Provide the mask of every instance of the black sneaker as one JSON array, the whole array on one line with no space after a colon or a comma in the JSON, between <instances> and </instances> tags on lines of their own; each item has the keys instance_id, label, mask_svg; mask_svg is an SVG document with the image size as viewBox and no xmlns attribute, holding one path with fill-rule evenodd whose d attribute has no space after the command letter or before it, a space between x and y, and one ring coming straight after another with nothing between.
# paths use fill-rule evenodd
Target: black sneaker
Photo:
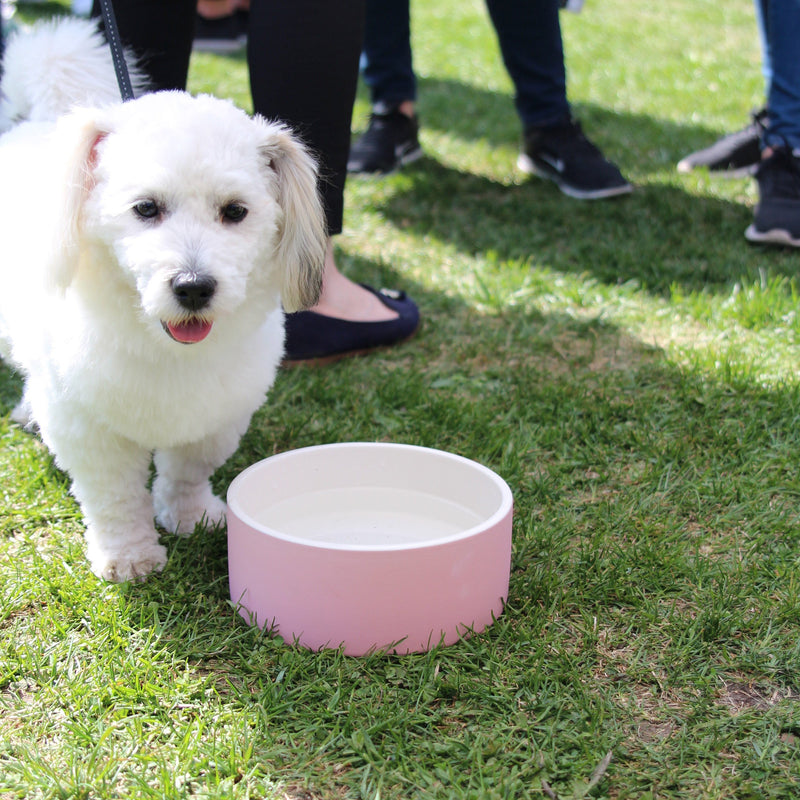
<instances>
[{"instance_id":1,"label":"black sneaker","mask_svg":"<svg viewBox=\"0 0 800 800\"><path fill-rule=\"evenodd\" d=\"M616 166L604 158L600 150L585 137L578 122L569 119L562 124L530 128L525 131L524 151L518 157L518 168L529 174L534 174L554 181L563 193L576 199L601 199L629 193L633 190L632 185L626 181Z\"/></svg>"},{"instance_id":2,"label":"black sneaker","mask_svg":"<svg viewBox=\"0 0 800 800\"><path fill-rule=\"evenodd\" d=\"M214 19L207 18L197 15L195 34L193 42L193 49L198 51L225 54L237 52L246 45L246 27L247 17L246 12L236 12L227 16Z\"/></svg>"},{"instance_id":3,"label":"black sneaker","mask_svg":"<svg viewBox=\"0 0 800 800\"><path fill-rule=\"evenodd\" d=\"M700 166L714 172L719 172L729 177L741 177L754 174L761 159L761 137L768 124L768 115L766 107L752 114L752 122L745 128L725 136L707 148L695 152L682 159L677 166L678 172L688 173Z\"/></svg>"},{"instance_id":4,"label":"black sneaker","mask_svg":"<svg viewBox=\"0 0 800 800\"><path fill-rule=\"evenodd\" d=\"M352 144L347 167L350 173L389 173L405 164L411 163L423 155L418 138L419 126L417 116L409 117L395 108L385 112L372 112L367 130Z\"/></svg>"},{"instance_id":5,"label":"black sneaker","mask_svg":"<svg viewBox=\"0 0 800 800\"><path fill-rule=\"evenodd\" d=\"M759 189L759 201L756 207L754 221L745 232L746 239L751 242L783 245L795 247L800 247L800 150L793 151L788 147L775 148L772 154L760 163L756 173Z\"/></svg>"}]
</instances>

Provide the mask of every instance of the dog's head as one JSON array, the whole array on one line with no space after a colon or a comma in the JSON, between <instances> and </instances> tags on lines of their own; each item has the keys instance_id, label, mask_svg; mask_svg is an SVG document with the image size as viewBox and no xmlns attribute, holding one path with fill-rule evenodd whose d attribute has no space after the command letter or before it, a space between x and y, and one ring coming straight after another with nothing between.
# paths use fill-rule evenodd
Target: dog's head
<instances>
[{"instance_id":1,"label":"dog's head","mask_svg":"<svg viewBox=\"0 0 800 800\"><path fill-rule=\"evenodd\" d=\"M175 340L190 344L206 338L216 320L232 314L263 313L266 306L280 302L288 312L314 305L319 295L326 237L323 213L317 191L315 163L303 147L284 126L249 117L226 101L204 96L193 98L177 91L149 95L109 109L77 111L62 120L57 133L71 152L59 256L54 262L51 281L62 288L79 279L89 287L117 282L129 293L136 292L140 313L151 327L160 327Z\"/></svg>"}]
</instances>

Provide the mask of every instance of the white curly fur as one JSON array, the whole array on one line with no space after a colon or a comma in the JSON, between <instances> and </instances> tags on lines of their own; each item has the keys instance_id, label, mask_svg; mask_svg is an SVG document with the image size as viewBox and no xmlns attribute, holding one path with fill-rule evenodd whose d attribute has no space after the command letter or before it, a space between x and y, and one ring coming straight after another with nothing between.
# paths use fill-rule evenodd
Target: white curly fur
<instances>
[{"instance_id":1,"label":"white curly fur","mask_svg":"<svg viewBox=\"0 0 800 800\"><path fill-rule=\"evenodd\" d=\"M97 87L117 86L100 38L89 22L71 20L20 35L9 45L2 88L16 119L27 118L0 138L0 252L0 353L25 376L25 390L15 418L35 423L60 466L69 473L85 518L88 556L94 573L112 581L130 580L162 568L167 560L152 518L169 531L190 532L198 521L223 522L226 505L210 491L209 475L231 455L273 381L283 350L283 311L311 306L318 297L326 242L313 160L283 126L252 118L224 100L178 92L147 94L126 103L102 96ZM198 308L187 308L178 283L188 276L209 286ZM146 489L153 451L157 473L150 496ZM45 53L47 65L32 79L25 67L39 63Z\"/></svg>"},{"instance_id":2,"label":"white curly fur","mask_svg":"<svg viewBox=\"0 0 800 800\"><path fill-rule=\"evenodd\" d=\"M95 25L79 18L63 17L50 21L44 21L28 31L20 30L12 32L6 46L4 59L3 94L0 98L0 133L23 121L51 121L69 110L77 102L87 106L102 106L119 102L120 94L109 47ZM147 89L147 81L129 52L125 53L134 93L137 97Z\"/></svg>"}]
</instances>

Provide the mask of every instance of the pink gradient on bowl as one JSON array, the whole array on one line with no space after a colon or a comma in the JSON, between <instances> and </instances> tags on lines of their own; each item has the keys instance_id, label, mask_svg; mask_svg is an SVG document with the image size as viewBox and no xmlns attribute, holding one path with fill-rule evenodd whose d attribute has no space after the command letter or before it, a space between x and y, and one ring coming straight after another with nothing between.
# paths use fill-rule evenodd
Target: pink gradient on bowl
<instances>
[{"instance_id":1,"label":"pink gradient on bowl","mask_svg":"<svg viewBox=\"0 0 800 800\"><path fill-rule=\"evenodd\" d=\"M508 592L511 550L512 498L509 487L496 473L473 461L443 451L409 445L361 442L324 445L285 452L252 465L233 480L228 492L228 538L230 594L246 621L271 628L289 643L295 641L311 650L341 646L347 655L363 655L375 650L400 653L425 651L438 644L450 645L466 634L480 632L501 614Z\"/></svg>"}]
</instances>

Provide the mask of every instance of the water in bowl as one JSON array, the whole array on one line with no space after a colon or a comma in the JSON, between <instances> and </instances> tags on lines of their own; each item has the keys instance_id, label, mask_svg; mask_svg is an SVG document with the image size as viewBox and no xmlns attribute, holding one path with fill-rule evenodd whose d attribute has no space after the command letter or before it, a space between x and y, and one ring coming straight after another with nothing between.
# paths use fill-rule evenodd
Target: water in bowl
<instances>
[{"instance_id":1,"label":"water in bowl","mask_svg":"<svg viewBox=\"0 0 800 800\"><path fill-rule=\"evenodd\" d=\"M285 535L318 543L348 546L403 546L444 539L465 531L481 523L483 519L475 510L439 496L419 491L384 487L347 487L309 492L293 496L264 508L255 516L259 523Z\"/></svg>"}]
</instances>

